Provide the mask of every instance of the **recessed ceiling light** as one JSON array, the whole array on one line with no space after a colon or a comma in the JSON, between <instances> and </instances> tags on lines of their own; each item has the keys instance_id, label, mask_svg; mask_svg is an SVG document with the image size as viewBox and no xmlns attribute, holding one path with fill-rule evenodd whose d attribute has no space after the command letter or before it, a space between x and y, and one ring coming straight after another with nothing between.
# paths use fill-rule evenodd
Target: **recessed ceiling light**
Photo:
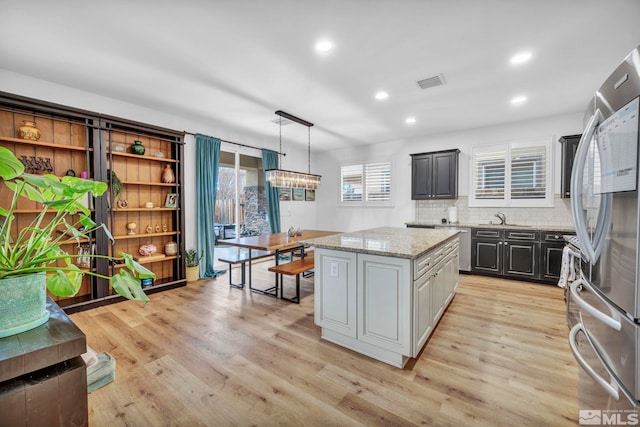
<instances>
[{"instance_id":1,"label":"recessed ceiling light","mask_svg":"<svg viewBox=\"0 0 640 427\"><path fill-rule=\"evenodd\" d=\"M416 118L414 117L409 117L405 119L405 123L408 124L415 124L416 122Z\"/></svg>"},{"instance_id":2,"label":"recessed ceiling light","mask_svg":"<svg viewBox=\"0 0 640 427\"><path fill-rule=\"evenodd\" d=\"M510 59L510 63L514 65L518 65L526 62L530 60L532 56L532 53L528 51L523 51L515 55Z\"/></svg>"},{"instance_id":3,"label":"recessed ceiling light","mask_svg":"<svg viewBox=\"0 0 640 427\"><path fill-rule=\"evenodd\" d=\"M383 91L380 91L376 93L375 96L376 99L381 100L385 99L389 97L389 95L387 92Z\"/></svg>"},{"instance_id":4,"label":"recessed ceiling light","mask_svg":"<svg viewBox=\"0 0 640 427\"><path fill-rule=\"evenodd\" d=\"M527 97L525 96L515 96L511 101L511 103L515 105L525 103L523 102L527 101Z\"/></svg>"},{"instance_id":5,"label":"recessed ceiling light","mask_svg":"<svg viewBox=\"0 0 640 427\"><path fill-rule=\"evenodd\" d=\"M329 41L324 40L326 41L321 41L315 44L315 50L321 53L329 53L333 48L333 44Z\"/></svg>"}]
</instances>

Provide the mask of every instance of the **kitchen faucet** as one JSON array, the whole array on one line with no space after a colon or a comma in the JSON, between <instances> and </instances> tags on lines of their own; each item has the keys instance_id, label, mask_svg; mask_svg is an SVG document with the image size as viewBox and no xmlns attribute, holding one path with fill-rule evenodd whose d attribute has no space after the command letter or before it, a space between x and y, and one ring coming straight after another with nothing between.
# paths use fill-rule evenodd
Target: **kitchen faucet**
<instances>
[{"instance_id":1,"label":"kitchen faucet","mask_svg":"<svg viewBox=\"0 0 640 427\"><path fill-rule=\"evenodd\" d=\"M495 214L495 217L499 218L501 222L500 225L506 225L506 218L505 214L499 212Z\"/></svg>"}]
</instances>

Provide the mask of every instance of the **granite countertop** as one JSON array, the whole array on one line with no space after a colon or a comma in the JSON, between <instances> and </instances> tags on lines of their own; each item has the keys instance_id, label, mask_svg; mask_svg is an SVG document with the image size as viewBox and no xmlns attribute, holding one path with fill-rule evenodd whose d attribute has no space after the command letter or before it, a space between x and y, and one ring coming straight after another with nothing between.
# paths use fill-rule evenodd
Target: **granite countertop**
<instances>
[{"instance_id":1,"label":"granite countertop","mask_svg":"<svg viewBox=\"0 0 640 427\"><path fill-rule=\"evenodd\" d=\"M458 230L381 227L361 231L342 233L319 238L303 240L302 242L313 247L401 258L415 259L458 234Z\"/></svg>"},{"instance_id":2,"label":"granite countertop","mask_svg":"<svg viewBox=\"0 0 640 427\"><path fill-rule=\"evenodd\" d=\"M544 230L545 231L554 231L571 233L575 233L575 228L571 226L545 225L513 225L509 224L505 225L496 224L460 223L434 223L430 221L411 221L404 223L408 226L424 226L447 227L483 228L514 229Z\"/></svg>"}]
</instances>

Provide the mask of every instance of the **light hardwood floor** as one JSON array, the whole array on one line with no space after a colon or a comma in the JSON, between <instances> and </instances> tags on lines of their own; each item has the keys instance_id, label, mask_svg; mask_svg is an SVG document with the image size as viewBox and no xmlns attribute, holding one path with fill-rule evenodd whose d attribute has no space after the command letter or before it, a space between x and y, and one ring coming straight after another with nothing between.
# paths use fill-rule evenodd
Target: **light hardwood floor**
<instances>
[{"instance_id":1,"label":"light hardwood floor","mask_svg":"<svg viewBox=\"0 0 640 427\"><path fill-rule=\"evenodd\" d=\"M88 344L98 352L107 351L117 359L116 381L89 395L90 421L91 426L339 426L362 425L401 426L577 426L577 365L569 349L561 288L464 274L456 296L420 356L400 370L322 340L313 320L313 279L304 279L301 305L229 287L226 274L215 280L202 280L181 288L151 295L151 302L145 306L134 302L123 302L70 316L87 335ZM273 281L265 263L255 265L254 281Z\"/></svg>"}]
</instances>

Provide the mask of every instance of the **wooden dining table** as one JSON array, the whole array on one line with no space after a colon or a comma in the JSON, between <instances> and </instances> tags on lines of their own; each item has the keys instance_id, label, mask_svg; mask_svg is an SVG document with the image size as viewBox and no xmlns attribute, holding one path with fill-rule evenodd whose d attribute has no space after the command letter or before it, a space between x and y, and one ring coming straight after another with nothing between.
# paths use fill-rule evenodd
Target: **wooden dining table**
<instances>
[{"instance_id":1,"label":"wooden dining table","mask_svg":"<svg viewBox=\"0 0 640 427\"><path fill-rule=\"evenodd\" d=\"M289 252L296 248L300 248L301 252L301 257L304 258L304 246L301 242L310 239L328 236L339 233L335 231L315 230L303 230L300 235L293 236L289 236L287 232L275 233L221 240L219 241L221 244L248 249L248 261L249 265L248 278L249 290L277 297L278 278L276 273L274 286L264 289L254 288L252 285L252 258L251 254L252 250L265 251L274 252L276 266L279 262L279 254L283 252Z\"/></svg>"}]
</instances>

